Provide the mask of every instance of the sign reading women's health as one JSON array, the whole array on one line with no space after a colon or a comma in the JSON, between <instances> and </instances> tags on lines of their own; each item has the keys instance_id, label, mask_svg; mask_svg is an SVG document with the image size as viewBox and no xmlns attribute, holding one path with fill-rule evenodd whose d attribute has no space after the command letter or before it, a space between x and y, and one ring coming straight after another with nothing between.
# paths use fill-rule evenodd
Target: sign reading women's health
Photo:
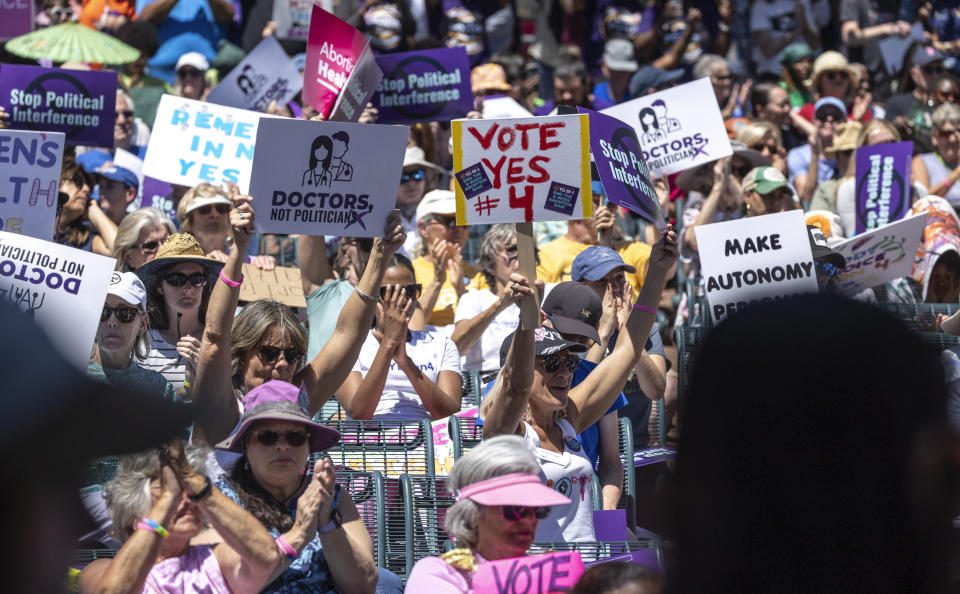
<instances>
[{"instance_id":1,"label":"sign reading women's health","mask_svg":"<svg viewBox=\"0 0 960 594\"><path fill-rule=\"evenodd\" d=\"M454 169L456 179L457 225L584 219L592 216L592 194L590 189L589 136L588 115L579 114L559 116L497 120L464 119L452 121Z\"/></svg>"},{"instance_id":2,"label":"sign reading women's health","mask_svg":"<svg viewBox=\"0 0 960 594\"><path fill-rule=\"evenodd\" d=\"M881 227L902 218L910 208L910 171L913 148L912 141L888 143L857 148L855 166L856 216L856 234Z\"/></svg>"},{"instance_id":3,"label":"sign reading women's health","mask_svg":"<svg viewBox=\"0 0 960 594\"><path fill-rule=\"evenodd\" d=\"M655 174L679 172L732 154L732 150L719 107L714 98L714 92L709 78L701 78L688 83L620 104L601 111L633 126L638 135L644 158L651 172Z\"/></svg>"},{"instance_id":4,"label":"sign reading women's health","mask_svg":"<svg viewBox=\"0 0 960 594\"><path fill-rule=\"evenodd\" d=\"M473 107L474 96L471 89L469 60L464 48L459 47L380 55L376 60L384 76L372 98L372 103L379 111L378 122L383 124L402 123L414 123L427 120L434 121L447 121L465 116Z\"/></svg>"},{"instance_id":5,"label":"sign reading women's health","mask_svg":"<svg viewBox=\"0 0 960 594\"><path fill-rule=\"evenodd\" d=\"M68 361L81 370L85 370L95 338L109 283L114 272L115 260L85 251L22 235L0 232L0 300L13 304L39 325Z\"/></svg>"},{"instance_id":6,"label":"sign reading women's health","mask_svg":"<svg viewBox=\"0 0 960 594\"><path fill-rule=\"evenodd\" d=\"M53 238L59 191L61 163L65 140L63 133L0 130L0 230L48 240Z\"/></svg>"},{"instance_id":7,"label":"sign reading women's health","mask_svg":"<svg viewBox=\"0 0 960 594\"><path fill-rule=\"evenodd\" d=\"M14 129L65 133L67 145L83 145L113 148L117 74L113 72L82 71L4 64L0 76L0 106L9 114L8 127Z\"/></svg>"},{"instance_id":8,"label":"sign reading women's health","mask_svg":"<svg viewBox=\"0 0 960 594\"><path fill-rule=\"evenodd\" d=\"M281 106L287 103L302 89L303 78L274 36L267 36L210 92L207 100L212 103L262 112L266 111L272 101Z\"/></svg>"},{"instance_id":9,"label":"sign reading women's health","mask_svg":"<svg viewBox=\"0 0 960 594\"><path fill-rule=\"evenodd\" d=\"M373 237L381 234L388 215L394 208L409 131L408 127L335 122L305 121L284 118L272 118L261 121L256 140L258 145L270 148L259 152L253 163L250 191L257 213L257 230L263 233L329 235Z\"/></svg>"},{"instance_id":10,"label":"sign reading women's health","mask_svg":"<svg viewBox=\"0 0 960 594\"><path fill-rule=\"evenodd\" d=\"M912 271L918 246L923 238L927 215L923 213L890 224L847 240L832 248L844 256L846 263L846 267L837 272L837 289L843 295L852 296L865 290L902 277L908 276Z\"/></svg>"},{"instance_id":11,"label":"sign reading women's health","mask_svg":"<svg viewBox=\"0 0 960 594\"><path fill-rule=\"evenodd\" d=\"M819 292L809 237L801 210L793 210L786 212L697 226L695 230L708 302L714 319L718 322L754 302L785 298L796 294Z\"/></svg>"}]
</instances>

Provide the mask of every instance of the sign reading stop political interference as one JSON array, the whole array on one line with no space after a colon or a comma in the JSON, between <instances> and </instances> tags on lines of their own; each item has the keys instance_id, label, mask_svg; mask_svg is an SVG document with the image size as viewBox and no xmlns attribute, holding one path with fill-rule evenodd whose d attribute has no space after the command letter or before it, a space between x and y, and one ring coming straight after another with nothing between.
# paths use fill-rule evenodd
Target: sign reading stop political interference
<instances>
[{"instance_id":1,"label":"sign reading stop political interference","mask_svg":"<svg viewBox=\"0 0 960 594\"><path fill-rule=\"evenodd\" d=\"M592 216L592 195L590 186L589 137L588 115L578 114L560 116L498 120L455 119L452 123L458 225L584 219Z\"/></svg>"},{"instance_id":2,"label":"sign reading stop political interference","mask_svg":"<svg viewBox=\"0 0 960 594\"><path fill-rule=\"evenodd\" d=\"M379 122L384 124L395 123L416 123L424 120L441 121L464 117L473 107L474 97L471 89L469 61L466 52L462 47L379 55L376 60L384 75L372 98L372 103L379 111Z\"/></svg>"}]
</instances>

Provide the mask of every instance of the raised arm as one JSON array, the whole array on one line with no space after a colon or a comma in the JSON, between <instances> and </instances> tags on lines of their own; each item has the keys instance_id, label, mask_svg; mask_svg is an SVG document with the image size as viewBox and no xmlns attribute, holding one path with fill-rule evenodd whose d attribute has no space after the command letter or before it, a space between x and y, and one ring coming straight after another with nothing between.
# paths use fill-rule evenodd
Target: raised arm
<instances>
[{"instance_id":1,"label":"raised arm","mask_svg":"<svg viewBox=\"0 0 960 594\"><path fill-rule=\"evenodd\" d=\"M307 297L326 283L336 278L328 260L324 236L316 236L302 235L299 240L299 254L302 285L304 296Z\"/></svg>"},{"instance_id":2,"label":"raised arm","mask_svg":"<svg viewBox=\"0 0 960 594\"><path fill-rule=\"evenodd\" d=\"M482 312L470 319L464 319L456 322L451 338L456 345L460 353L465 353L474 346L496 317L512 304L511 293L508 285L503 288L495 302Z\"/></svg>"}]
</instances>

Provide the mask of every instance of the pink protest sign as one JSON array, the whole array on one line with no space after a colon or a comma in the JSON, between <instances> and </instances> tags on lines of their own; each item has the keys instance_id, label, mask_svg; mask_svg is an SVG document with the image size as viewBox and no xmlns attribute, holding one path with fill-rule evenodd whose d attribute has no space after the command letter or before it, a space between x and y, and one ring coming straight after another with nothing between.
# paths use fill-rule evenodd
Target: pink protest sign
<instances>
[{"instance_id":1,"label":"pink protest sign","mask_svg":"<svg viewBox=\"0 0 960 594\"><path fill-rule=\"evenodd\" d=\"M329 117L340 94L368 44L364 36L353 27L314 4L312 12L307 46L303 93L304 99L318 111L325 119Z\"/></svg>"},{"instance_id":2,"label":"pink protest sign","mask_svg":"<svg viewBox=\"0 0 960 594\"><path fill-rule=\"evenodd\" d=\"M33 31L34 4L33 0L3 0L0 4L3 9L3 19L0 19L0 41L4 41Z\"/></svg>"},{"instance_id":3,"label":"pink protest sign","mask_svg":"<svg viewBox=\"0 0 960 594\"><path fill-rule=\"evenodd\" d=\"M541 594L566 592L574 586L585 570L579 551L564 551L551 553L483 562L479 565L478 570L473 579L473 589L476 594Z\"/></svg>"}]
</instances>

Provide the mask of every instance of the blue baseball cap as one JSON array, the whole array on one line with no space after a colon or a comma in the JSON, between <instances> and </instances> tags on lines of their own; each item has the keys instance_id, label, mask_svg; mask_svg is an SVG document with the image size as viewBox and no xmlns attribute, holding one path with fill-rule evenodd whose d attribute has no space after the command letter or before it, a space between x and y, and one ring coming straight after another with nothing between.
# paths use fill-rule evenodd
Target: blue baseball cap
<instances>
[{"instance_id":1,"label":"blue baseball cap","mask_svg":"<svg viewBox=\"0 0 960 594\"><path fill-rule=\"evenodd\" d=\"M573 261L571 271L571 279L578 282L587 281L597 281L602 279L611 271L617 268L623 268L626 272L635 273L636 269L632 266L626 264L620 255L611 248L603 246L591 246L580 253Z\"/></svg>"},{"instance_id":2,"label":"blue baseball cap","mask_svg":"<svg viewBox=\"0 0 960 594\"><path fill-rule=\"evenodd\" d=\"M122 182L127 186L137 190L139 189L139 181L136 175L129 169L115 165L111 161L102 166L96 173L100 176L115 181Z\"/></svg>"},{"instance_id":3,"label":"blue baseball cap","mask_svg":"<svg viewBox=\"0 0 960 594\"><path fill-rule=\"evenodd\" d=\"M814 106L815 115L823 106L832 106L841 111L844 117L848 117L848 113L846 107L842 101L836 97L826 96L817 100Z\"/></svg>"},{"instance_id":4,"label":"blue baseball cap","mask_svg":"<svg viewBox=\"0 0 960 594\"><path fill-rule=\"evenodd\" d=\"M292 59L294 65L299 71L303 72L306 67L306 53L297 53Z\"/></svg>"},{"instance_id":5,"label":"blue baseball cap","mask_svg":"<svg viewBox=\"0 0 960 594\"><path fill-rule=\"evenodd\" d=\"M91 150L76 156L75 160L87 173L97 173L100 168L106 163L112 161L112 155L104 150Z\"/></svg>"}]
</instances>

